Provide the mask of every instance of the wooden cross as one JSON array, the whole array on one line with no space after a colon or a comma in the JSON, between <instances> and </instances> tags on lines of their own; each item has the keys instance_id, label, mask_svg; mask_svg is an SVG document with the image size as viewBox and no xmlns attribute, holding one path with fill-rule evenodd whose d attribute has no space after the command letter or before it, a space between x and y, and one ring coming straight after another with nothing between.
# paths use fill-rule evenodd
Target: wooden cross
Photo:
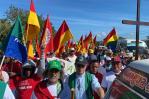
<instances>
[{"instance_id":1,"label":"wooden cross","mask_svg":"<svg viewBox=\"0 0 149 99\"><path fill-rule=\"evenodd\" d=\"M137 0L137 12L136 21L128 20L122 20L122 24L136 25L136 47L135 60L138 60L139 48L139 35L140 25L149 26L149 22L141 22L140 19L140 0Z\"/></svg>"}]
</instances>

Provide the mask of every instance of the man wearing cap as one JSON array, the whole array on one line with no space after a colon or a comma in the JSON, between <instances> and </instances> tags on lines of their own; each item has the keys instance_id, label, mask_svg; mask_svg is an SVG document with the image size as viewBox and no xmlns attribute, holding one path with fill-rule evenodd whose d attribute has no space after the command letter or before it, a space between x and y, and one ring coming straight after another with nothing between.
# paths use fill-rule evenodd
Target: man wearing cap
<instances>
[{"instance_id":1,"label":"man wearing cap","mask_svg":"<svg viewBox=\"0 0 149 99\"><path fill-rule=\"evenodd\" d=\"M120 58L119 56L115 56L112 61L112 71L106 72L106 74L103 79L101 85L105 90L106 91L109 89L114 80L115 80L117 74L118 75L121 71L121 67L122 67L121 63Z\"/></svg>"},{"instance_id":2,"label":"man wearing cap","mask_svg":"<svg viewBox=\"0 0 149 99\"><path fill-rule=\"evenodd\" d=\"M89 49L88 52L87 60L89 61L92 56L94 56L94 50L93 49Z\"/></svg>"},{"instance_id":3,"label":"man wearing cap","mask_svg":"<svg viewBox=\"0 0 149 99\"><path fill-rule=\"evenodd\" d=\"M104 96L104 92L97 79L94 75L84 71L86 71L86 68L88 64L86 58L83 56L78 56L75 63L76 71L76 72L69 76L69 81L68 81L70 89L71 89L71 98L80 99L94 99L93 95L93 91L97 92L97 93L100 97L101 98L105 97Z\"/></svg>"},{"instance_id":4,"label":"man wearing cap","mask_svg":"<svg viewBox=\"0 0 149 99\"><path fill-rule=\"evenodd\" d=\"M60 80L61 73L62 67L60 61L56 60L51 61L49 62L45 72L45 75L44 80L39 83L34 90L34 92L32 94L32 99L58 99L56 98L65 99L70 99L69 96L69 88L64 85L62 80Z\"/></svg>"},{"instance_id":5,"label":"man wearing cap","mask_svg":"<svg viewBox=\"0 0 149 99\"><path fill-rule=\"evenodd\" d=\"M0 98L3 99L15 99L15 98L12 92L7 83L4 82L5 77L3 75L2 70L0 70Z\"/></svg>"}]
</instances>

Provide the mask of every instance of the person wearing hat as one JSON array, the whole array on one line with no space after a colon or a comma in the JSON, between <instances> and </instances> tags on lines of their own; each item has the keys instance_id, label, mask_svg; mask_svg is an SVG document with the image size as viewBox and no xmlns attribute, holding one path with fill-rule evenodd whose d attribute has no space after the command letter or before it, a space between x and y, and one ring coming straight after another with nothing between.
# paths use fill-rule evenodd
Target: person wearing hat
<instances>
[{"instance_id":1,"label":"person wearing hat","mask_svg":"<svg viewBox=\"0 0 149 99\"><path fill-rule=\"evenodd\" d=\"M85 57L83 56L78 56L75 63L76 71L77 72L75 72L69 76L68 82L71 92L71 98L80 99L94 99L93 95L93 91L97 92L97 93L100 97L101 98L105 97L104 96L104 92L97 79L94 75L89 73L90 72L86 72L86 68L88 64L88 63Z\"/></svg>"},{"instance_id":2,"label":"person wearing hat","mask_svg":"<svg viewBox=\"0 0 149 99\"><path fill-rule=\"evenodd\" d=\"M101 65L98 70L98 72L99 72L104 76L107 74L105 73L112 71L112 61L111 57L107 56L106 56L104 60L105 61L104 65Z\"/></svg>"},{"instance_id":3,"label":"person wearing hat","mask_svg":"<svg viewBox=\"0 0 149 99\"><path fill-rule=\"evenodd\" d=\"M37 66L39 68L36 68L36 64L33 60L28 60L28 63L27 61L24 65L23 63L22 70L22 74L15 77L14 82L15 80L16 92L15 97L18 99L30 99L33 91L36 85L41 79L42 75L41 77L42 72L41 74L42 69L41 71L42 68L39 66ZM35 73L36 69L38 69L37 72L38 73Z\"/></svg>"},{"instance_id":4,"label":"person wearing hat","mask_svg":"<svg viewBox=\"0 0 149 99\"><path fill-rule=\"evenodd\" d=\"M70 48L70 53L68 58L70 62L75 63L76 58L77 58L75 54L75 49L74 48Z\"/></svg>"},{"instance_id":5,"label":"person wearing hat","mask_svg":"<svg viewBox=\"0 0 149 99\"><path fill-rule=\"evenodd\" d=\"M32 94L32 99L59 99L57 98L64 99L71 99L69 98L69 94L68 89L67 90L65 85L64 87L63 81L60 79L62 67L60 61L56 60L54 60L49 62L48 61L48 65L44 74L45 74L44 76L44 80L39 83L34 90L34 92ZM68 92L63 92L66 91ZM66 95L67 93L68 95Z\"/></svg>"},{"instance_id":6,"label":"person wearing hat","mask_svg":"<svg viewBox=\"0 0 149 99\"><path fill-rule=\"evenodd\" d=\"M107 89L108 91L109 89L116 77L117 74L118 76L121 71L121 66L122 68L120 57L119 56L115 56L112 60L112 70L108 72L106 72L106 74L103 79L101 85L104 89L106 93Z\"/></svg>"},{"instance_id":7,"label":"person wearing hat","mask_svg":"<svg viewBox=\"0 0 149 99\"><path fill-rule=\"evenodd\" d=\"M113 68L113 70L117 76L118 75L120 74L122 69L124 69L124 67L122 65L121 60L119 56L115 56L113 60L112 66Z\"/></svg>"},{"instance_id":8,"label":"person wearing hat","mask_svg":"<svg viewBox=\"0 0 149 99\"><path fill-rule=\"evenodd\" d=\"M93 49L89 49L88 52L87 60L90 61L90 58L94 56L94 50Z\"/></svg>"},{"instance_id":9,"label":"person wearing hat","mask_svg":"<svg viewBox=\"0 0 149 99\"><path fill-rule=\"evenodd\" d=\"M5 80L4 73L0 68L0 98L3 99L15 99L15 98L11 90L12 89L10 89L8 84L4 82ZM7 73L7 75L8 75L8 74Z\"/></svg>"}]
</instances>

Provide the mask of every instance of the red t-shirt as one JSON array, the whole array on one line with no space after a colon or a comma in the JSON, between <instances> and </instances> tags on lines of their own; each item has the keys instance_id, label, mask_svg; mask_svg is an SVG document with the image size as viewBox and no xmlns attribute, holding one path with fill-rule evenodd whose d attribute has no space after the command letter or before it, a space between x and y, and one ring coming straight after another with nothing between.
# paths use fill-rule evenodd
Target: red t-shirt
<instances>
[{"instance_id":1,"label":"red t-shirt","mask_svg":"<svg viewBox=\"0 0 149 99\"><path fill-rule=\"evenodd\" d=\"M41 79L38 75L33 75L32 77L28 78L16 77L15 83L16 85L17 95L17 99L30 99L33 91L35 87Z\"/></svg>"},{"instance_id":2,"label":"red t-shirt","mask_svg":"<svg viewBox=\"0 0 149 99\"><path fill-rule=\"evenodd\" d=\"M2 70L6 71L7 72L21 73L21 66L22 64L16 61L16 62L4 64L2 68ZM14 81L16 77L14 76L15 77L10 77L9 80L8 84L9 82L9 86L11 89L12 90L16 88L14 82Z\"/></svg>"}]
</instances>

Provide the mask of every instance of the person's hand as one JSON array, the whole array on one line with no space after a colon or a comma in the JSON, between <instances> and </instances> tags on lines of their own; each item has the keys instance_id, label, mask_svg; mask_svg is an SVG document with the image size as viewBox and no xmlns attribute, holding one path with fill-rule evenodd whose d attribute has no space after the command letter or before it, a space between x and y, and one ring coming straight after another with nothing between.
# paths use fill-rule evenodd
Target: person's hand
<instances>
[{"instance_id":1,"label":"person's hand","mask_svg":"<svg viewBox=\"0 0 149 99\"><path fill-rule=\"evenodd\" d=\"M16 75L16 73L14 72L9 72L9 76L12 77Z\"/></svg>"},{"instance_id":2,"label":"person's hand","mask_svg":"<svg viewBox=\"0 0 149 99\"><path fill-rule=\"evenodd\" d=\"M0 70L0 80L3 81L4 81L3 75L2 74L2 70Z\"/></svg>"}]
</instances>

